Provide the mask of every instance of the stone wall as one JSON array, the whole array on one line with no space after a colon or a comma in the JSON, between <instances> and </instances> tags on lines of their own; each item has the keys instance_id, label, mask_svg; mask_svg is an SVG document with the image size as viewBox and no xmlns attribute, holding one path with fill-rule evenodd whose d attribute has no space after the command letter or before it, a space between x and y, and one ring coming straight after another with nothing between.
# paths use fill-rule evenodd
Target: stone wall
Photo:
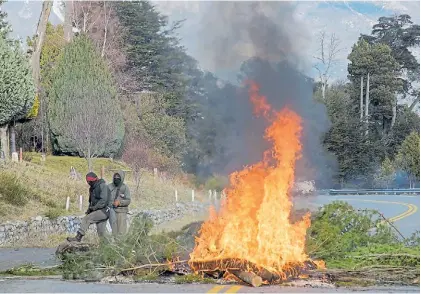
<instances>
[{"instance_id":1,"label":"stone wall","mask_svg":"<svg viewBox=\"0 0 421 294\"><path fill-rule=\"evenodd\" d=\"M20 242L28 242L32 238L38 238L54 234L74 234L79 227L81 219L83 215L77 216L62 216L55 219L50 219L47 217L38 216L32 218L28 221L13 221L0 224L0 246L4 246L10 244L17 244ZM144 214L150 217L156 225L169 221L180 218L185 215L195 213L204 212L208 206L200 203L193 202L191 203L178 203L172 208L161 210L134 210L129 213L129 224L134 217L140 214ZM95 233L95 226L91 226L90 231Z\"/></svg>"}]
</instances>

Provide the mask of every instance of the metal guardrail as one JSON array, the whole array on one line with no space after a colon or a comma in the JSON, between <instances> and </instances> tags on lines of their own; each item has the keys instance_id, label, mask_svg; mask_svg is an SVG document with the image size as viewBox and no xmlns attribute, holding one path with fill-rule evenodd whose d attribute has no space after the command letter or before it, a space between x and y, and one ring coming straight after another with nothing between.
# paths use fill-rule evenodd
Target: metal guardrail
<instances>
[{"instance_id":1,"label":"metal guardrail","mask_svg":"<svg viewBox=\"0 0 421 294\"><path fill-rule=\"evenodd\" d=\"M329 195L362 195L375 194L390 195L394 195L411 194L420 195L420 190L421 189L418 188L414 189L337 189L339 190L334 189L330 189L329 191Z\"/></svg>"}]
</instances>

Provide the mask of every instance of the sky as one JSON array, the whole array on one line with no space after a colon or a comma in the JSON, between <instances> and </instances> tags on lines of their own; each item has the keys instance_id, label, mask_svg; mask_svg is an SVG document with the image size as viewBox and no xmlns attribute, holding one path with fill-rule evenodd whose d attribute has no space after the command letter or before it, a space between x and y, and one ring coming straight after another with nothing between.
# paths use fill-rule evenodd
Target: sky
<instances>
[{"instance_id":1,"label":"sky","mask_svg":"<svg viewBox=\"0 0 421 294\"><path fill-rule=\"evenodd\" d=\"M337 61L331 71L332 81L346 79L347 72L348 54L361 33L370 34L372 25L382 16L389 16L395 14L410 14L414 23L420 24L420 1L296 1L292 3L291 19L300 30L295 37L299 48L294 49L298 52L301 60L300 69L308 75L317 79L317 71L313 68L317 61L314 57L318 55L319 44L318 37L321 31L325 31L328 37L332 34L339 38L341 51L337 55ZM201 45L203 38L210 34L218 36L217 26L209 25L208 3L204 1L152 1L162 13L169 16L170 21L185 19L184 25L179 32L183 44L186 48L188 53L198 61L201 68L215 72L220 78L228 80L235 81L241 59L225 68L215 65ZM22 1L10 0L4 4L2 9L8 13L8 21L12 26L14 36L24 40L34 33L41 8L41 1ZM62 19L59 3L55 1L50 21L57 23ZM274 22L282 22L282 19L276 19L276 11L265 11ZM418 48L414 53L419 59L420 52ZM218 23L217 14L211 21ZM251 58L244 53L243 59ZM205 25L203 21L206 17L208 21Z\"/></svg>"}]
</instances>

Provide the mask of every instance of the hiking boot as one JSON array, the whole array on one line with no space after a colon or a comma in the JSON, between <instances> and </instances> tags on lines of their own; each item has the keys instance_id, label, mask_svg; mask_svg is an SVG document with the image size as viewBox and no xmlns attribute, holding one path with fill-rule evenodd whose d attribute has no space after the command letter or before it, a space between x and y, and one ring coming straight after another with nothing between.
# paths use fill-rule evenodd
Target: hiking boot
<instances>
[{"instance_id":1,"label":"hiking boot","mask_svg":"<svg viewBox=\"0 0 421 294\"><path fill-rule=\"evenodd\" d=\"M81 242L81 240L83 236L83 235L79 233L81 232L77 232L77 235L74 237L67 237L67 241L72 242Z\"/></svg>"}]
</instances>

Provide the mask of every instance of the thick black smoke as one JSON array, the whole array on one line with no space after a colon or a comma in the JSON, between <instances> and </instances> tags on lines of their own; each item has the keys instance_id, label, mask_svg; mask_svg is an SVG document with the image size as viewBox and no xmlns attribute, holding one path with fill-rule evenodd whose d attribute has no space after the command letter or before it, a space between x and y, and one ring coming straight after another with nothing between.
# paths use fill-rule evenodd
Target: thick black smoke
<instances>
[{"instance_id":1,"label":"thick black smoke","mask_svg":"<svg viewBox=\"0 0 421 294\"><path fill-rule=\"evenodd\" d=\"M295 20L295 12L294 5L288 2L264 1L257 2L241 1L215 1L204 4L201 10L202 20L197 32L199 50L205 57L201 57L200 60L207 60L203 66L213 70L220 70L238 68L242 62L253 57L257 57L275 62L287 59L297 61L302 54L309 39L309 35L299 22Z\"/></svg>"},{"instance_id":2,"label":"thick black smoke","mask_svg":"<svg viewBox=\"0 0 421 294\"><path fill-rule=\"evenodd\" d=\"M287 106L297 112L303 119L303 156L297 165L297 178L307 180L316 180L319 188L329 185L335 162L325 151L322 145L322 137L329 127L329 122L324 105L317 103L313 100L313 80L304 75L297 69L300 64L304 64L306 34L304 29L294 18L294 6L286 2L207 2L207 12L203 17L203 28L204 50L215 70L222 69L242 64L239 74L239 82L250 78L261 85L261 94L266 96L270 104L277 110ZM267 121L254 118L246 87L239 89L231 101L217 101L225 104L225 114L230 116L234 122L224 128L225 135L218 138L217 144L222 145L226 155L215 163L212 170L217 173L223 172L228 173L261 160L263 151L269 148L268 144L263 138Z\"/></svg>"}]
</instances>

